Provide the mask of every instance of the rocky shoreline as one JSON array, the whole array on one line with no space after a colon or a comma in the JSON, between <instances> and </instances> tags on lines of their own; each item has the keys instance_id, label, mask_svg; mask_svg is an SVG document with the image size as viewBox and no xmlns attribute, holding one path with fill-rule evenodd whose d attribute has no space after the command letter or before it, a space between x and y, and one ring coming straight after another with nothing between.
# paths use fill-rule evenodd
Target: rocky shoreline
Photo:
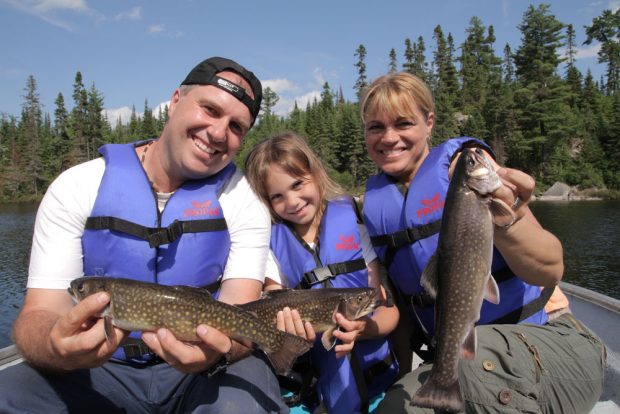
<instances>
[{"instance_id":1,"label":"rocky shoreline","mask_svg":"<svg viewBox=\"0 0 620 414\"><path fill-rule=\"evenodd\" d=\"M540 195L536 195L535 201L574 201L597 200L602 200L606 198L600 196L601 191L597 189L593 189L579 190L576 186L572 187L562 182L555 182L550 188Z\"/></svg>"}]
</instances>

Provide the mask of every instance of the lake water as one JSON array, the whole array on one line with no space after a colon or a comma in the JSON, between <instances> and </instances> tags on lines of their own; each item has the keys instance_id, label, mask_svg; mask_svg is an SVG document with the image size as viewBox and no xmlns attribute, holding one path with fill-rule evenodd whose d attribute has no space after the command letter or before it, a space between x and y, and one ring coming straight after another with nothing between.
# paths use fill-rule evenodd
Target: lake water
<instances>
[{"instance_id":1,"label":"lake water","mask_svg":"<svg viewBox=\"0 0 620 414\"><path fill-rule=\"evenodd\" d=\"M569 202L535 202L530 206L542 224L559 237L564 246L565 268L565 281L620 299L620 201L573 201ZM0 257L0 348L10 344L10 327L20 308L24 294L36 205L32 203L19 203L17 204L0 204L0 242L3 247L3 253Z\"/></svg>"}]
</instances>

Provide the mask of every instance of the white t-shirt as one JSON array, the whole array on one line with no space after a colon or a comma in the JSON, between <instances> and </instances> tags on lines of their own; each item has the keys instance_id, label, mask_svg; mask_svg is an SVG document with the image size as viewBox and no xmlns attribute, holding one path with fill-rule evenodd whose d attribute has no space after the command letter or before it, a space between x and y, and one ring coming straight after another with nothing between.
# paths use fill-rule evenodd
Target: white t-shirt
<instances>
[{"instance_id":1,"label":"white t-shirt","mask_svg":"<svg viewBox=\"0 0 620 414\"><path fill-rule=\"evenodd\" d=\"M376 259L377 257L376 253L372 245L366 226L362 224L358 224L358 227L362 249L364 259L367 265ZM266 278L268 278L279 284L282 284L282 274L280 270L280 266L277 259L270 249L266 270ZM309 247L314 250L314 243L308 243Z\"/></svg>"},{"instance_id":2,"label":"white t-shirt","mask_svg":"<svg viewBox=\"0 0 620 414\"><path fill-rule=\"evenodd\" d=\"M84 275L83 268L81 239L85 223L93 208L105 169L105 162L102 157L76 166L62 173L49 187L38 209L34 231L27 288L66 289L69 285L71 280ZM222 280L233 278L246 278L264 281L265 270L270 238L270 217L267 209L250 188L247 181L241 172L237 171L229 182L219 198L231 238L231 247Z\"/></svg>"}]
</instances>

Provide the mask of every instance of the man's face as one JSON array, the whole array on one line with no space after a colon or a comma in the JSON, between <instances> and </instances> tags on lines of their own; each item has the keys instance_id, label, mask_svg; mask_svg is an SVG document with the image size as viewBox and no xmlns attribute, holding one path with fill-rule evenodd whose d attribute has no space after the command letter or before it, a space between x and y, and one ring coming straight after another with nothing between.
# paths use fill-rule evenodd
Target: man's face
<instances>
[{"instance_id":1,"label":"man's face","mask_svg":"<svg viewBox=\"0 0 620 414\"><path fill-rule=\"evenodd\" d=\"M247 107L231 94L217 87L209 85L194 85L183 92L177 88L172 97L169 110L169 120L162 138L166 146L169 157L168 174L180 181L202 178L216 174L229 164L237 153L251 125L252 117ZM220 72L219 76L243 87L251 95L251 89L246 81L234 72Z\"/></svg>"}]
</instances>

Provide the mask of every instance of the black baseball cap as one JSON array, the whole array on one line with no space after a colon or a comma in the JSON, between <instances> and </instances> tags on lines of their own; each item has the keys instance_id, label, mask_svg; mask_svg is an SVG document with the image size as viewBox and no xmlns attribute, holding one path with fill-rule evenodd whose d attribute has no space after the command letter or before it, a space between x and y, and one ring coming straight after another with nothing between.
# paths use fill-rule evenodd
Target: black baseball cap
<instances>
[{"instance_id":1,"label":"black baseball cap","mask_svg":"<svg viewBox=\"0 0 620 414\"><path fill-rule=\"evenodd\" d=\"M259 112L262 99L262 87L260 82L254 74L236 62L232 60L220 57L211 57L201 62L191 70L181 85L213 85L228 92L234 96L248 108L253 118L253 124ZM244 88L226 79L217 76L217 72L230 71L237 73L248 82L252 90L255 99L253 99L247 94Z\"/></svg>"}]
</instances>

